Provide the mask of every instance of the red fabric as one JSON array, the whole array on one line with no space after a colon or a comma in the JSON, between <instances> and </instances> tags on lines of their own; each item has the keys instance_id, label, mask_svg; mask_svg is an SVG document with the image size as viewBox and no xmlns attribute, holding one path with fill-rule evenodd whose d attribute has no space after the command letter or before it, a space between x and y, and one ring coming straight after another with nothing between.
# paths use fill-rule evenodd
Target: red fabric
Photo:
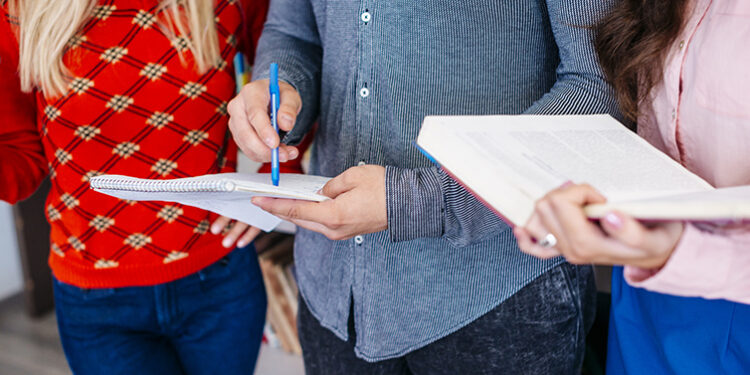
<instances>
[{"instance_id":1,"label":"red fabric","mask_svg":"<svg viewBox=\"0 0 750 375\"><path fill-rule=\"evenodd\" d=\"M82 29L79 37L72 41L64 59L74 78L69 91L58 98L47 98L37 92L35 105L15 88L2 85L2 95L25 103L2 114L13 113L2 129L3 139L15 148L31 130L29 113L37 112L36 135L40 134L52 181L52 190L48 196L46 213L52 227L50 265L56 277L61 281L85 288L151 285L170 281L194 273L222 257L229 251L221 246L221 238L206 231L216 215L192 207L158 202L129 202L103 195L89 189L88 180L91 176L106 173L165 179L231 171L235 169L237 149L228 135L226 105L236 91L232 61L243 26L243 13L257 25L260 21L256 14L266 15L267 2L258 0L237 1L215 0L222 62L204 74L196 73L189 48L178 53L179 42L169 38L156 22L164 16L157 12L159 2L155 0L100 0L92 18ZM8 163L4 152L1 164L13 164L9 182L0 187L4 198L28 193L12 186L35 186L39 178L21 172L35 157ZM6 128L24 131L7 132Z\"/></svg>"},{"instance_id":2,"label":"red fabric","mask_svg":"<svg viewBox=\"0 0 750 375\"><path fill-rule=\"evenodd\" d=\"M17 75L18 55L18 47L7 22L0 19L0 81L2 85L0 92L0 115L3 119L0 123L0 174L3 182L0 186L0 199L7 202L14 203L29 196L37 187L47 172L47 163L36 127L36 118L34 96L30 94L25 94L20 91L20 83Z\"/></svg>"}]
</instances>

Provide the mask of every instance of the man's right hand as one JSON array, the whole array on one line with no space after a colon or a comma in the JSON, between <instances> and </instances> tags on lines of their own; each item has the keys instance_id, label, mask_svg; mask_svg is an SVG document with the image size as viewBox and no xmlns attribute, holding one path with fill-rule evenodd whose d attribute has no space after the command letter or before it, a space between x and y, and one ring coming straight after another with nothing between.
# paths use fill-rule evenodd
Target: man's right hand
<instances>
[{"instance_id":1,"label":"man's right hand","mask_svg":"<svg viewBox=\"0 0 750 375\"><path fill-rule=\"evenodd\" d=\"M269 113L270 96L268 79L254 81L244 86L240 92L228 105L228 110L230 117L229 126L235 142L245 155L257 162L271 162L271 149L279 146L279 162L284 162L297 158L300 154L296 147L280 144L279 135L274 130L271 124ZM280 105L278 113L278 125L281 130L291 131L302 106L301 98L296 89L286 82L280 81Z\"/></svg>"}]
</instances>

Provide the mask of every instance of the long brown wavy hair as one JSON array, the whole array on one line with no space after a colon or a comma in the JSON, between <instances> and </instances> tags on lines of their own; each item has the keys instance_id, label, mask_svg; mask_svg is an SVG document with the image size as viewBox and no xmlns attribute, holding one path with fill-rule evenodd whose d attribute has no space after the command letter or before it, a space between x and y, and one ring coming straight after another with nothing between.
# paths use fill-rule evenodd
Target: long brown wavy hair
<instances>
[{"instance_id":1,"label":"long brown wavy hair","mask_svg":"<svg viewBox=\"0 0 750 375\"><path fill-rule=\"evenodd\" d=\"M687 16L690 0L622 0L609 15L604 18L596 27L595 47L605 75L614 88L622 111L628 120L636 121L639 112L638 108L648 96L652 88L662 80L665 60L669 50L682 30Z\"/></svg>"}]
</instances>

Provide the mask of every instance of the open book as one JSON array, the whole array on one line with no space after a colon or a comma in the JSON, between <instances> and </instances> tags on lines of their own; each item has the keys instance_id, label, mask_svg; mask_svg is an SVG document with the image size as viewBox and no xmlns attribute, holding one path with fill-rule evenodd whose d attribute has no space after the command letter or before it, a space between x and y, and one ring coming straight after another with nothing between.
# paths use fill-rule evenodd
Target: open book
<instances>
[{"instance_id":1,"label":"open book","mask_svg":"<svg viewBox=\"0 0 750 375\"><path fill-rule=\"evenodd\" d=\"M92 178L90 182L91 188L101 193L123 199L141 201L161 201L174 202L207 210L251 225L266 231L272 231L282 220L250 203L253 196L262 196L317 201L329 199L317 193L330 179L325 177L295 174L282 174L279 186L272 185L270 174L223 173L196 177L166 180L154 180L115 175L103 175Z\"/></svg>"},{"instance_id":2,"label":"open book","mask_svg":"<svg viewBox=\"0 0 750 375\"><path fill-rule=\"evenodd\" d=\"M417 143L424 152L487 205L512 224L521 225L526 223L533 211L535 201L565 182L588 183L601 192L608 200L607 204L591 205L585 208L588 217L598 218L615 209L643 220L671 220L704 221L742 220L750 218L750 186L716 189L607 115L549 116L525 115L505 116L433 116L425 118Z\"/></svg>"}]
</instances>

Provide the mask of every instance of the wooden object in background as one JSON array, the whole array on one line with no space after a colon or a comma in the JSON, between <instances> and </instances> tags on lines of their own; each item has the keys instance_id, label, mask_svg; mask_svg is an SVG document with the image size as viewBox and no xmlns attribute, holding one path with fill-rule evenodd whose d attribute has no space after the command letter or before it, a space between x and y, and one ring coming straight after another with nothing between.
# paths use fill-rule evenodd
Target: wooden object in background
<instances>
[{"instance_id":1,"label":"wooden object in background","mask_svg":"<svg viewBox=\"0 0 750 375\"><path fill-rule=\"evenodd\" d=\"M302 354L297 331L296 320L298 308L298 301L297 286L291 268L293 264L293 251L294 239L291 235L276 233L263 234L255 243L259 253L259 260L267 293L268 305L267 318L273 332L283 349L294 354Z\"/></svg>"}]
</instances>

